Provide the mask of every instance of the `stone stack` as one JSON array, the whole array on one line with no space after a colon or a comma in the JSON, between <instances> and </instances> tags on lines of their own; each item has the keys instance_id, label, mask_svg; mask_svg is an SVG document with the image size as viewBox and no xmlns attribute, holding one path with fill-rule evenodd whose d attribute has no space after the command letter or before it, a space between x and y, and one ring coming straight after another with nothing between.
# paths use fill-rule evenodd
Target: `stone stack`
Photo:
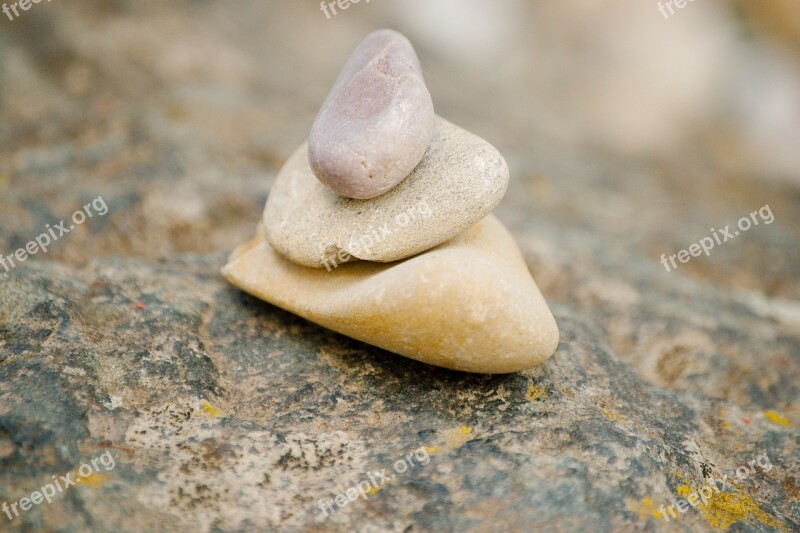
<instances>
[{"instance_id":1,"label":"stone stack","mask_svg":"<svg viewBox=\"0 0 800 533\"><path fill-rule=\"evenodd\" d=\"M269 195L261 226L255 238L236 249L222 273L230 282L246 292L325 327L401 355L446 368L481 373L509 373L535 366L552 355L558 344L558 328L511 235L491 213L506 192L510 172L502 155L491 144L435 115L417 55L407 38L391 30L379 30L366 37L348 60L314 122L309 139L294 152L279 173Z\"/></svg>"}]
</instances>

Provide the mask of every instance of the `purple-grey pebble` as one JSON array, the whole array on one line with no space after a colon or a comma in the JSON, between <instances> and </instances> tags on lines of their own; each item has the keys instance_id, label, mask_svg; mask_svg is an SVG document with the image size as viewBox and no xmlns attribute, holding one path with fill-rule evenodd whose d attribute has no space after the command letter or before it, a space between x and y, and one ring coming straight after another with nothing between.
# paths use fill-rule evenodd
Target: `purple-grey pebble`
<instances>
[{"instance_id":1,"label":"purple-grey pebble","mask_svg":"<svg viewBox=\"0 0 800 533\"><path fill-rule=\"evenodd\" d=\"M309 163L316 177L338 194L355 199L369 199L383 194L406 178L421 160L432 138L434 125L434 112L432 100L424 81L419 61L411 44L404 36L394 30L382 29L371 33L360 43L346 63L319 112L312 127L308 142Z\"/></svg>"}]
</instances>

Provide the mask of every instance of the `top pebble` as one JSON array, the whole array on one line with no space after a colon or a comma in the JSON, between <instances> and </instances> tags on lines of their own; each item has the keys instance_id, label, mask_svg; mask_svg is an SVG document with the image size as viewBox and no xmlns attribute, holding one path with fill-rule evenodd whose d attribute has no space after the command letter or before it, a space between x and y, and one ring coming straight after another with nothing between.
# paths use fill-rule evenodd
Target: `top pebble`
<instances>
[{"instance_id":1,"label":"top pebble","mask_svg":"<svg viewBox=\"0 0 800 533\"><path fill-rule=\"evenodd\" d=\"M381 195L405 179L421 160L431 141L434 125L434 112L432 100L424 81L419 61L411 44L402 34L384 28L369 34L359 45L346 63L319 112L312 127L308 143L308 157L310 166L317 178L338 194L355 199L369 199Z\"/></svg>"}]
</instances>

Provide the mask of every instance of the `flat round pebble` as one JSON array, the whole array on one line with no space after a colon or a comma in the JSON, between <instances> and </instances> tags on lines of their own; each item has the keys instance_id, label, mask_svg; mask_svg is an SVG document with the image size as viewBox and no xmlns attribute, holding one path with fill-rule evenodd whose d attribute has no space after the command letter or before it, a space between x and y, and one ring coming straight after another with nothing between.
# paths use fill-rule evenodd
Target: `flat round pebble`
<instances>
[{"instance_id":1,"label":"flat round pebble","mask_svg":"<svg viewBox=\"0 0 800 533\"><path fill-rule=\"evenodd\" d=\"M508 184L509 172L504 158L493 146L481 138L437 117L433 139L425 156L409 177L383 195L367 200L357 200L338 195L317 180L308 164L305 145L298 148L278 174L270 192L263 216L264 233L274 249L292 261L305 266L335 268L339 264L357 259L381 262L400 260L427 250L452 238L488 215L504 196Z\"/></svg>"}]
</instances>

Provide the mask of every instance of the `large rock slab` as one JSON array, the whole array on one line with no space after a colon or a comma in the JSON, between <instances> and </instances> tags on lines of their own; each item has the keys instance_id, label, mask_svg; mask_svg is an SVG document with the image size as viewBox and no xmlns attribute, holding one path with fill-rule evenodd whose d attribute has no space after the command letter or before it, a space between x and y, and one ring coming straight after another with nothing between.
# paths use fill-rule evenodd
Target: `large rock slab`
<instances>
[{"instance_id":1,"label":"large rock slab","mask_svg":"<svg viewBox=\"0 0 800 533\"><path fill-rule=\"evenodd\" d=\"M671 288L650 285L648 276L636 277L636 265L619 264L640 300L620 297L621 288L601 284L594 292L605 307L594 318L560 303L553 308L563 336L559 352L536 369L500 376L457 373L410 360L332 332L243 293L217 274L223 256L157 262L99 258L83 269L35 261L0 278L0 494L10 503L108 450L117 465L94 482L75 487L9 523L0 515L9 530L109 531L403 531L409 526L421 531L555 530L652 530L663 524L692 531L793 531L798 527L796 460L798 453L797 407L788 407L797 397L797 358L780 357L798 343L776 324L757 319L716 291L687 285L677 276ZM682 362L693 372L702 364L718 364L731 385L703 392L670 390L648 383L638 368L649 364L642 349L630 365L609 345L599 321L611 311L631 317L635 337L647 336L653 328L650 316L660 317L668 329L712 330L725 358L684 349ZM667 524L657 509L674 504L686 487L697 488L763 455L769 456L773 469L755 471L743 482L734 482L708 509L692 508ZM327 515L318 507L383 469L395 479ZM397 473L394 464L424 446L431 461ZM718 396L735 394L738 386L760 393L734 402ZM779 363L788 379L783 383L763 371ZM730 325L718 329L698 318L702 313ZM605 247L580 246L593 256Z\"/></svg>"},{"instance_id":2,"label":"large rock slab","mask_svg":"<svg viewBox=\"0 0 800 533\"><path fill-rule=\"evenodd\" d=\"M409 177L385 194L369 200L356 200L337 195L317 180L308 164L305 144L295 151L278 174L264 209L263 223L267 238L275 250L298 264L319 268L353 259L386 262L407 258L449 240L486 216L500 202L507 188L509 173L505 159L491 144L437 116L434 137L425 156Z\"/></svg>"},{"instance_id":3,"label":"large rock slab","mask_svg":"<svg viewBox=\"0 0 800 533\"><path fill-rule=\"evenodd\" d=\"M259 235L236 251L223 273L231 283L255 296L333 330L416 360L451 369L492 374L515 372L536 366L552 355L558 344L558 331L554 318L531 276L512 237L497 219L491 215L449 242L407 260L390 264L360 263L344 265L332 272L300 266L279 255Z\"/></svg>"}]
</instances>

